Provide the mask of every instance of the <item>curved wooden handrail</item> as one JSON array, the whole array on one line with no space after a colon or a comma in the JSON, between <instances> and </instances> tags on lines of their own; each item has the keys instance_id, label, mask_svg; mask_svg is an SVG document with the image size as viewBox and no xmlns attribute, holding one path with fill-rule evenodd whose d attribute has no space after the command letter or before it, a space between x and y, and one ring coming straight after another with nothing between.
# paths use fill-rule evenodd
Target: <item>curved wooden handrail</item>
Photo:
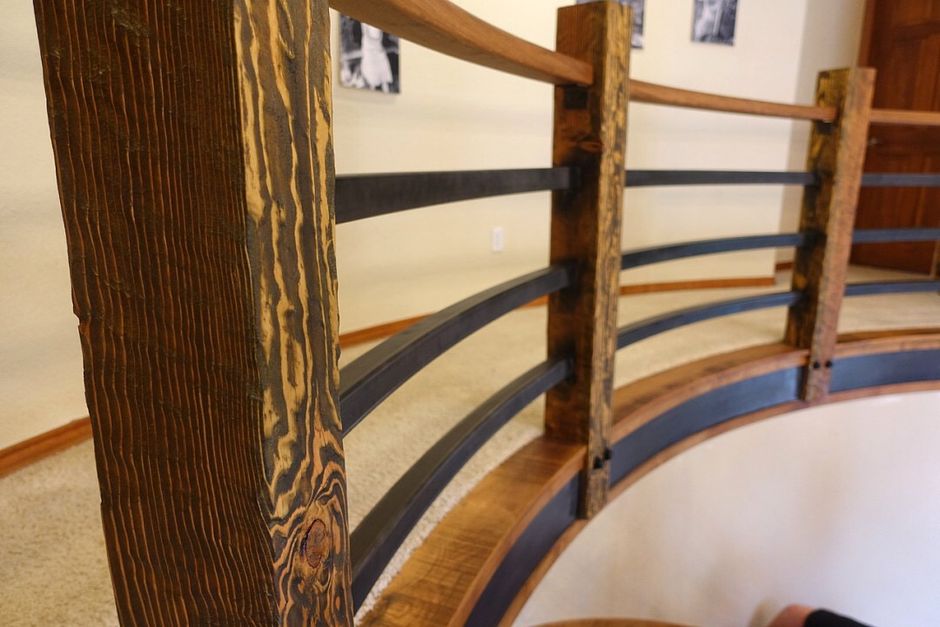
<instances>
[{"instance_id":1,"label":"curved wooden handrail","mask_svg":"<svg viewBox=\"0 0 940 627\"><path fill-rule=\"evenodd\" d=\"M590 85L593 81L593 70L590 64L525 41L484 21L446 0L330 0L331 7L353 18L368 23L418 44L448 55L505 72L553 84L569 84Z\"/></svg>"},{"instance_id":2,"label":"curved wooden handrail","mask_svg":"<svg viewBox=\"0 0 940 627\"><path fill-rule=\"evenodd\" d=\"M593 81L593 69L588 63L534 44L489 24L447 0L385 0L368 2L361 0L330 0L331 7L349 16L441 53L508 73L557 85L569 84L590 85ZM630 80L630 99L640 102L719 111L831 122L835 117L835 110L830 107L778 103L717 95L676 88L635 80Z\"/></svg>"},{"instance_id":3,"label":"curved wooden handrail","mask_svg":"<svg viewBox=\"0 0 940 627\"><path fill-rule=\"evenodd\" d=\"M593 81L593 68L588 63L534 44L496 27L446 0L330 0L331 7L349 16L441 53L512 74L557 85L569 84L590 85ZM704 110L826 122L833 122L837 114L833 107L782 103L721 95L684 89L631 79L629 89L631 101ZM940 126L940 112L874 109L871 115L871 124L933 126Z\"/></svg>"},{"instance_id":4,"label":"curved wooden handrail","mask_svg":"<svg viewBox=\"0 0 940 627\"><path fill-rule=\"evenodd\" d=\"M593 81L593 68L588 63L534 44L496 27L446 0L330 0L331 7L349 16L441 53L512 74L557 85L569 84L590 85ZM833 122L837 114L833 107L782 103L721 95L684 89L631 79L629 89L631 101L704 110L826 122ZM874 109L871 115L871 124L933 126L940 126L940 112Z\"/></svg>"},{"instance_id":5,"label":"curved wooden handrail","mask_svg":"<svg viewBox=\"0 0 940 627\"><path fill-rule=\"evenodd\" d=\"M639 102L732 113L739 113L765 116L831 122L836 118L835 108L822 106L787 104L712 94L670 87L636 80L630 80L630 99Z\"/></svg>"},{"instance_id":6,"label":"curved wooden handrail","mask_svg":"<svg viewBox=\"0 0 940 627\"><path fill-rule=\"evenodd\" d=\"M925 126L940 127L940 112L930 111L920 111L889 109L873 109L871 115L870 121L872 124L893 125Z\"/></svg>"},{"instance_id":7,"label":"curved wooden handrail","mask_svg":"<svg viewBox=\"0 0 940 627\"><path fill-rule=\"evenodd\" d=\"M487 476L450 512L406 563L362 624L405 625L510 624L554 561L584 527L584 521L575 520L571 490L577 486L583 448L559 443L542 436L523 448ZM756 421L811 406L798 398L800 373L808 358L808 351L780 343L752 347L686 364L621 387L614 394L611 469L612 495L618 494L663 463L709 438ZM835 356L833 394L822 402L836 402L869 396L940 388L940 329L849 334L840 337Z\"/></svg>"}]
</instances>

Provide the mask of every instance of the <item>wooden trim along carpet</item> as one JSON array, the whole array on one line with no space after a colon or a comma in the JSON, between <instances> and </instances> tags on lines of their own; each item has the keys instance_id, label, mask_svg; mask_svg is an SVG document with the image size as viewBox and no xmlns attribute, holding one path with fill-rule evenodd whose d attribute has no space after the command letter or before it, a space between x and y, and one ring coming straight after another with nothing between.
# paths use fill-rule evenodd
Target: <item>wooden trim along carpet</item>
<instances>
[{"instance_id":1,"label":"wooden trim along carpet","mask_svg":"<svg viewBox=\"0 0 940 627\"><path fill-rule=\"evenodd\" d=\"M90 419L85 417L0 450L0 477L10 473L84 441L92 436ZM743 278L711 279L628 285L621 286L620 292L623 296L671 291L757 287L770 287L776 283L773 277L745 277ZM420 315L341 334L339 338L340 348L347 348L387 338L425 319L428 315ZM547 301L544 297L529 303L523 307L543 306Z\"/></svg>"},{"instance_id":2,"label":"wooden trim along carpet","mask_svg":"<svg viewBox=\"0 0 940 627\"><path fill-rule=\"evenodd\" d=\"M32 438L0 450L0 478L23 467L82 442L91 437L91 425L89 417L85 417L73 421L55 429L42 433Z\"/></svg>"}]
</instances>

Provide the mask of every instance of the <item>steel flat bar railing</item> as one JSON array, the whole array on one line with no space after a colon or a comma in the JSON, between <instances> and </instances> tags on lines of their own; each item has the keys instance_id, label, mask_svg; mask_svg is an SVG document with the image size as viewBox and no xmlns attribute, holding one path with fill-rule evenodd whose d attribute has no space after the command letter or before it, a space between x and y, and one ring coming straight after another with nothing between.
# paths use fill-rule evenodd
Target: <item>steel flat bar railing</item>
<instances>
[{"instance_id":1,"label":"steel flat bar railing","mask_svg":"<svg viewBox=\"0 0 940 627\"><path fill-rule=\"evenodd\" d=\"M804 245L808 240L809 235L797 233L781 234L757 235L687 242L653 247L623 252L621 259L621 269L625 270L677 259L711 254L769 248L796 247Z\"/></svg>"},{"instance_id":2,"label":"steel flat bar railing","mask_svg":"<svg viewBox=\"0 0 940 627\"><path fill-rule=\"evenodd\" d=\"M589 85L593 83L593 70L588 63L534 44L489 24L447 0L330 0L331 7L347 15L441 53L512 74L558 85L572 84ZM630 99L637 102L715 111L827 122L835 120L835 107L782 103L708 93L656 84L637 80L630 80ZM874 109L871 116L871 124L940 126L940 112Z\"/></svg>"},{"instance_id":3,"label":"steel flat bar railing","mask_svg":"<svg viewBox=\"0 0 940 627\"><path fill-rule=\"evenodd\" d=\"M940 281L930 280L916 280L911 281L871 282L847 284L845 291L845 296L850 297L892 294L934 292L940 292Z\"/></svg>"},{"instance_id":4,"label":"steel flat bar railing","mask_svg":"<svg viewBox=\"0 0 940 627\"><path fill-rule=\"evenodd\" d=\"M805 186L818 184L817 174L810 172L763 171L666 170L627 170L625 187L704 185L761 185L766 184L799 185ZM922 173L864 173L862 180L862 187L940 187L940 174Z\"/></svg>"},{"instance_id":5,"label":"steel flat bar railing","mask_svg":"<svg viewBox=\"0 0 940 627\"><path fill-rule=\"evenodd\" d=\"M335 203L338 224L429 206L461 201L506 195L544 191L561 191L578 188L578 171L574 167L476 171L391 173L337 176ZM818 177L808 172L668 170L627 170L626 187L702 185L752 185L759 184L814 185ZM940 187L940 174L869 173L864 175L862 185L868 187Z\"/></svg>"},{"instance_id":6,"label":"steel flat bar railing","mask_svg":"<svg viewBox=\"0 0 940 627\"><path fill-rule=\"evenodd\" d=\"M864 173L862 177L862 187L940 187L940 174L924 173L916 173L912 174L900 173Z\"/></svg>"},{"instance_id":7,"label":"steel flat bar railing","mask_svg":"<svg viewBox=\"0 0 940 627\"><path fill-rule=\"evenodd\" d=\"M780 292L746 297L695 306L638 321L622 327L618 329L617 348L621 349L653 336L694 323L724 316L773 307L790 306L798 302L803 297L797 292Z\"/></svg>"},{"instance_id":8,"label":"steel flat bar railing","mask_svg":"<svg viewBox=\"0 0 940 627\"><path fill-rule=\"evenodd\" d=\"M855 230L853 233L853 244L870 243L903 242L930 241L940 241L940 228L931 229L925 228L916 228L912 229L867 229Z\"/></svg>"},{"instance_id":9,"label":"steel flat bar railing","mask_svg":"<svg viewBox=\"0 0 940 627\"><path fill-rule=\"evenodd\" d=\"M567 287L571 284L574 271L572 265L556 265L520 277L467 298L429 317L383 342L340 370L340 414L343 424L343 435L347 434L384 399L420 370L463 339L507 313L529 302Z\"/></svg>"},{"instance_id":10,"label":"steel flat bar railing","mask_svg":"<svg viewBox=\"0 0 940 627\"><path fill-rule=\"evenodd\" d=\"M543 191L566 190L573 186L575 171L571 168L554 168L505 170L371 174L338 176L336 180L336 222L343 223L433 205L495 196Z\"/></svg>"},{"instance_id":11,"label":"steel flat bar railing","mask_svg":"<svg viewBox=\"0 0 940 627\"><path fill-rule=\"evenodd\" d=\"M353 600L358 607L414 526L446 486L468 461L500 428L539 396L565 379L571 372L571 363L567 359L539 364L508 384L458 423L424 454L392 487L373 508L351 534L351 551L353 570Z\"/></svg>"}]
</instances>

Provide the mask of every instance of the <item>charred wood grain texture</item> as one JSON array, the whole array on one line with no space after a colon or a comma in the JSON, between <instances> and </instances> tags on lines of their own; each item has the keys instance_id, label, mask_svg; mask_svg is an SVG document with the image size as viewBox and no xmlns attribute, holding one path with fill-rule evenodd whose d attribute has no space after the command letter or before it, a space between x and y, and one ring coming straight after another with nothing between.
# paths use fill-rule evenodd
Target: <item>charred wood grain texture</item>
<instances>
[{"instance_id":1,"label":"charred wood grain texture","mask_svg":"<svg viewBox=\"0 0 940 627\"><path fill-rule=\"evenodd\" d=\"M804 190L800 230L813 235L807 245L797 250L791 289L804 293L805 297L789 309L785 338L787 343L800 349L809 349L810 353L801 388L801 398L806 401L818 401L828 394L832 362L852 240L852 232L859 193L871 113L875 73L872 69L858 68L823 72L819 75L816 98L819 105L835 107L838 113L833 123L815 122L812 131L806 170L817 173L819 184Z\"/></svg>"},{"instance_id":2,"label":"charred wood grain texture","mask_svg":"<svg viewBox=\"0 0 940 627\"><path fill-rule=\"evenodd\" d=\"M573 376L546 394L546 431L551 439L587 444L585 480L581 482L581 516L590 517L605 504L608 482L607 441L609 431L616 330L628 96L630 9L615 2L598 2L559 9L557 51L592 64L595 81L590 87L556 87L555 94L553 166L574 167L580 171L580 186L574 191L553 193L550 256L553 263L576 262L577 274L573 287L549 296L548 351L550 360L574 354Z\"/></svg>"},{"instance_id":3,"label":"charred wood grain texture","mask_svg":"<svg viewBox=\"0 0 940 627\"><path fill-rule=\"evenodd\" d=\"M51 130L85 370L86 395L92 420L106 543L120 621L130 625L294 625L351 623L345 477L337 402L337 322L332 203L333 175L328 7L325 0L291 3L262 0L181 3L168 0L35 0Z\"/></svg>"}]
</instances>

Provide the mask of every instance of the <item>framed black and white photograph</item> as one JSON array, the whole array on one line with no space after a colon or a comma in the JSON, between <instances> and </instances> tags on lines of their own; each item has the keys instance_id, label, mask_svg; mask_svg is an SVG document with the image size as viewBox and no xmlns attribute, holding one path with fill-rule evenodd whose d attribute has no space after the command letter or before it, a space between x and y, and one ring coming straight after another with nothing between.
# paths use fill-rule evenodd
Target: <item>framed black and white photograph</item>
<instances>
[{"instance_id":1,"label":"framed black and white photograph","mask_svg":"<svg viewBox=\"0 0 940 627\"><path fill-rule=\"evenodd\" d=\"M635 49L642 49L644 45L644 24L645 0L620 0L621 4L630 6L633 10L633 27L631 39L631 47ZM576 4L581 4L594 1L596 0L577 0Z\"/></svg>"},{"instance_id":2,"label":"framed black and white photograph","mask_svg":"<svg viewBox=\"0 0 940 627\"><path fill-rule=\"evenodd\" d=\"M341 16L340 82L342 86L397 94L400 93L400 53L399 38L374 27L345 16Z\"/></svg>"},{"instance_id":3,"label":"framed black and white photograph","mask_svg":"<svg viewBox=\"0 0 940 627\"><path fill-rule=\"evenodd\" d=\"M734 45L737 7L737 0L694 0L694 13L692 39L697 42L714 43L729 45Z\"/></svg>"}]
</instances>

